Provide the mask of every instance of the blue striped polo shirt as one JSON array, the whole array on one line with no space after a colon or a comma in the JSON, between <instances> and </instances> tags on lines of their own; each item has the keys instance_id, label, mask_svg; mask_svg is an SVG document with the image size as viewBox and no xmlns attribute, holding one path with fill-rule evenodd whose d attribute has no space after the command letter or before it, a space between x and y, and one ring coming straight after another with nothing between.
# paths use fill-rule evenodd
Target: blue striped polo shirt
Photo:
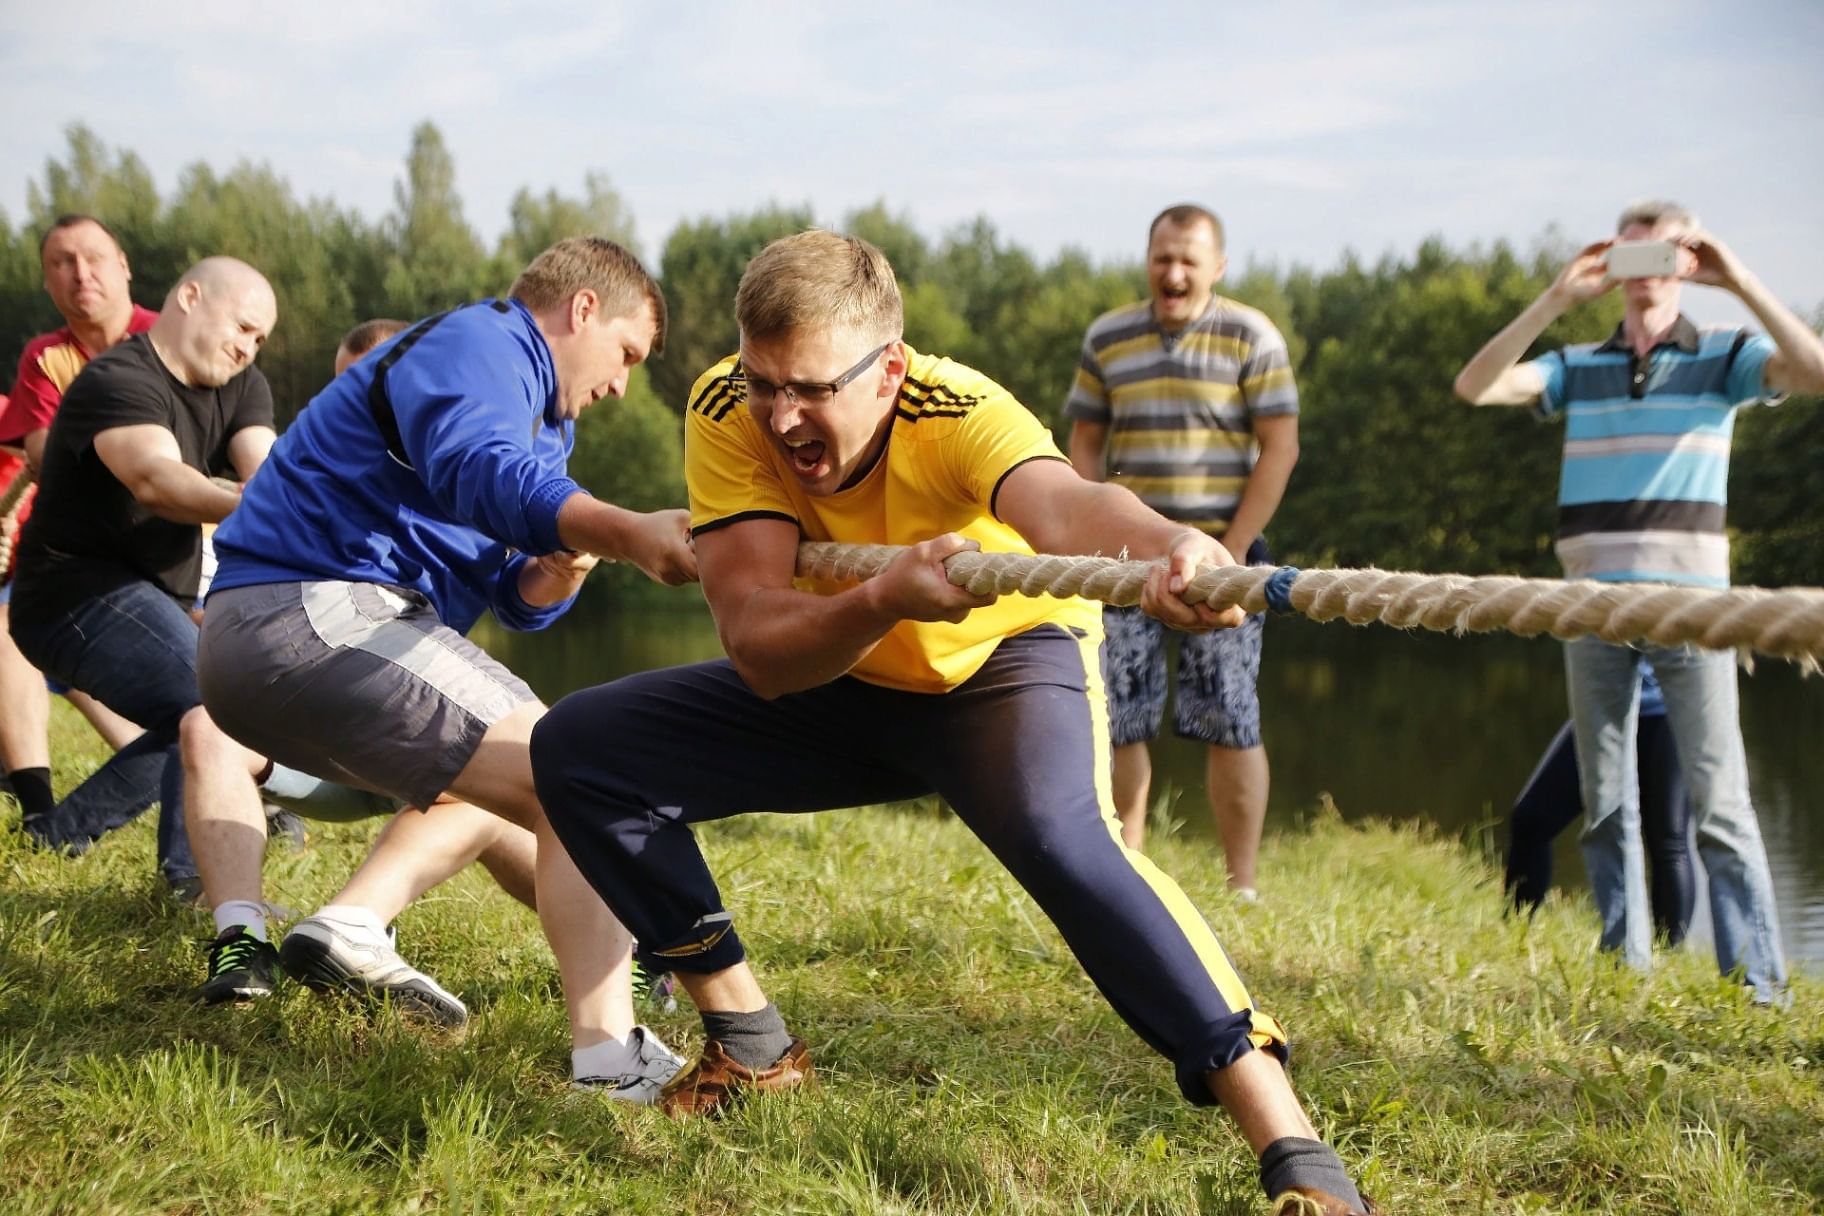
<instances>
[{"instance_id":1,"label":"blue striped polo shirt","mask_svg":"<svg viewBox=\"0 0 1824 1216\"><path fill-rule=\"evenodd\" d=\"M1541 416L1565 415L1566 432L1560 489L1557 552L1568 577L1614 581L1652 581L1723 587L1729 584L1729 546L1724 528L1732 432L1737 407L1769 400L1762 387L1764 365L1776 348L1766 336L1735 328L1699 330L1682 315L1660 343L1643 357L1634 355L1620 326L1605 343L1572 345L1532 361L1545 385L1537 408Z\"/></svg>"},{"instance_id":2,"label":"blue striped polo shirt","mask_svg":"<svg viewBox=\"0 0 1824 1216\"><path fill-rule=\"evenodd\" d=\"M1108 425L1107 478L1132 490L1142 501L1167 517L1218 536L1231 522L1257 458L1253 418L1297 414L1298 399L1284 339L1265 313L1217 295L1203 315L1176 333L1165 332L1155 320L1150 300L1111 311L1096 319L1086 331L1079 367L1064 409L1065 417Z\"/></svg>"}]
</instances>

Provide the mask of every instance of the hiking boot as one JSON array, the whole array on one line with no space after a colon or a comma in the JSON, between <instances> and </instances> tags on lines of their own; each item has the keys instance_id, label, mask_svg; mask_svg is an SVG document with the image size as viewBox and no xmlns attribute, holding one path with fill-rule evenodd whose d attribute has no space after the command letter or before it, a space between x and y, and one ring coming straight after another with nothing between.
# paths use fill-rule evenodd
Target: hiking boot
<instances>
[{"instance_id":1,"label":"hiking boot","mask_svg":"<svg viewBox=\"0 0 1824 1216\"><path fill-rule=\"evenodd\" d=\"M199 990L199 997L205 1004L217 1004L232 1000L249 1000L271 995L279 969L279 956L270 943L248 933L245 925L233 925L223 930L209 945L208 977Z\"/></svg>"},{"instance_id":2,"label":"hiking boot","mask_svg":"<svg viewBox=\"0 0 1824 1216\"><path fill-rule=\"evenodd\" d=\"M767 1069L753 1070L728 1057L719 1040L708 1040L699 1059L667 1083L660 1092L657 1105L666 1115L676 1118L701 1115L714 1116L722 1114L749 1092L774 1092L798 1088L811 1080L814 1071L804 1041L794 1037L784 1055Z\"/></svg>"},{"instance_id":3,"label":"hiking boot","mask_svg":"<svg viewBox=\"0 0 1824 1216\"><path fill-rule=\"evenodd\" d=\"M673 1052L646 1026L636 1026L632 1032L635 1043L635 1060L627 1071L617 1075L577 1077L572 1083L575 1088L604 1094L608 1098L649 1106L657 1099L662 1087L683 1068L685 1061Z\"/></svg>"},{"instance_id":4,"label":"hiking boot","mask_svg":"<svg viewBox=\"0 0 1824 1216\"><path fill-rule=\"evenodd\" d=\"M1282 1193L1273 1200L1272 1216L1380 1216L1380 1209L1364 1195L1361 1208L1354 1207L1346 1201L1328 1193L1309 1188L1295 1187Z\"/></svg>"},{"instance_id":5,"label":"hiking boot","mask_svg":"<svg viewBox=\"0 0 1824 1216\"><path fill-rule=\"evenodd\" d=\"M452 1031L464 1027L469 1016L465 1004L430 977L408 965L393 948L394 935L390 928L380 941L358 927L320 916L311 916L297 923L283 939L277 955L286 972L315 991L346 990L391 1001L403 1015L429 1020Z\"/></svg>"},{"instance_id":6,"label":"hiking boot","mask_svg":"<svg viewBox=\"0 0 1824 1216\"><path fill-rule=\"evenodd\" d=\"M283 841L291 852L302 852L308 845L308 834L303 820L293 812L273 802L264 802L268 851Z\"/></svg>"}]
</instances>

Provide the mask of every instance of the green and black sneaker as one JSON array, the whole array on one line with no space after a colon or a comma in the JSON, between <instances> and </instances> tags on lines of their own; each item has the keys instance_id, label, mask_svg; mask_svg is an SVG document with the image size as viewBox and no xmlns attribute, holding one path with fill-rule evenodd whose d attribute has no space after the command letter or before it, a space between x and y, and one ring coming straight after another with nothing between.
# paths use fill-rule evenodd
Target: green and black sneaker
<instances>
[{"instance_id":1,"label":"green and black sneaker","mask_svg":"<svg viewBox=\"0 0 1824 1216\"><path fill-rule=\"evenodd\" d=\"M200 998L206 1005L263 997L272 994L279 967L278 953L270 943L248 933L244 925L232 925L220 933L209 946L209 975L199 991Z\"/></svg>"}]
</instances>

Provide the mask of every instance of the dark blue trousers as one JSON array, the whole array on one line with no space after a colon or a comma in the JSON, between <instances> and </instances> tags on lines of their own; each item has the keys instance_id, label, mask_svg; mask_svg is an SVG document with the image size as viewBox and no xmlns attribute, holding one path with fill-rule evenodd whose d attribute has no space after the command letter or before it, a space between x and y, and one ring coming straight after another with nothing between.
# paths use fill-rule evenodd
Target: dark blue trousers
<instances>
[{"instance_id":1,"label":"dark blue trousers","mask_svg":"<svg viewBox=\"0 0 1824 1216\"><path fill-rule=\"evenodd\" d=\"M530 747L538 792L553 828L589 881L638 939L643 962L659 968L707 974L743 961L744 950L689 825L754 811L805 812L940 795L1051 918L1095 984L1139 1036L1174 1063L1181 1090L1192 1103L1210 1104L1205 1074L1260 1046L1285 1054L1279 1024L1254 1010L1247 990L1201 917L1176 885L1142 855L1123 847L1108 791L1108 737L1096 641L1046 626L1005 640L974 677L945 694L905 693L848 677L767 702L754 694L726 660L644 673L566 697L536 726Z\"/></svg>"},{"instance_id":2,"label":"dark blue trousers","mask_svg":"<svg viewBox=\"0 0 1824 1216\"><path fill-rule=\"evenodd\" d=\"M175 599L150 583L139 580L101 595L48 622L20 618L15 604L11 632L22 654L46 675L89 694L111 710L142 726L145 731L67 795L34 831L45 845L82 850L160 801L157 847L160 870L172 881L197 875L188 841L183 810L183 771L177 745L179 724L184 714L201 703L195 675L198 627Z\"/></svg>"},{"instance_id":3,"label":"dark blue trousers","mask_svg":"<svg viewBox=\"0 0 1824 1216\"><path fill-rule=\"evenodd\" d=\"M1696 884L1690 843L1693 809L1684 784L1669 721L1663 715L1642 715L1638 721L1637 756L1642 835L1648 861L1650 902L1655 929L1674 947L1684 940L1695 908ZM1543 901L1553 878L1552 842L1562 831L1583 817L1580 775L1571 728L1568 722L1558 733L1514 805L1509 820L1509 844L1506 863L1506 886L1516 907L1530 911Z\"/></svg>"}]
</instances>

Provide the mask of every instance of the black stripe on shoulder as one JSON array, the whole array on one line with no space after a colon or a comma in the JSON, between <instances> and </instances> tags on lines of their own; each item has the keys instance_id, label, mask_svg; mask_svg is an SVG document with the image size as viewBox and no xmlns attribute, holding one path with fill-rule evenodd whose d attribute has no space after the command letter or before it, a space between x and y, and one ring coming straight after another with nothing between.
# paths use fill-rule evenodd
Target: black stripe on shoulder
<instances>
[{"instance_id":1,"label":"black stripe on shoulder","mask_svg":"<svg viewBox=\"0 0 1824 1216\"><path fill-rule=\"evenodd\" d=\"M999 521L998 506L998 495L1010 474L1026 464L1040 460L1051 460L1069 464L1068 460L1059 455L1041 453L1020 461L1006 470L997 480L991 493L989 506L992 515Z\"/></svg>"},{"instance_id":2,"label":"black stripe on shoulder","mask_svg":"<svg viewBox=\"0 0 1824 1216\"><path fill-rule=\"evenodd\" d=\"M746 383L738 362L729 372L711 381L688 406L690 411L704 414L713 421L721 421L733 406L745 401Z\"/></svg>"},{"instance_id":3,"label":"black stripe on shoulder","mask_svg":"<svg viewBox=\"0 0 1824 1216\"><path fill-rule=\"evenodd\" d=\"M691 527L691 535L695 537L736 524L755 520L770 519L789 523L799 528L802 535L802 526L796 518L784 513L764 510L756 510L737 513Z\"/></svg>"},{"instance_id":4,"label":"black stripe on shoulder","mask_svg":"<svg viewBox=\"0 0 1824 1216\"><path fill-rule=\"evenodd\" d=\"M984 399L981 395L962 395L945 385L928 385L908 377L905 382L898 411L901 416L914 423L921 417L960 417Z\"/></svg>"}]
</instances>

